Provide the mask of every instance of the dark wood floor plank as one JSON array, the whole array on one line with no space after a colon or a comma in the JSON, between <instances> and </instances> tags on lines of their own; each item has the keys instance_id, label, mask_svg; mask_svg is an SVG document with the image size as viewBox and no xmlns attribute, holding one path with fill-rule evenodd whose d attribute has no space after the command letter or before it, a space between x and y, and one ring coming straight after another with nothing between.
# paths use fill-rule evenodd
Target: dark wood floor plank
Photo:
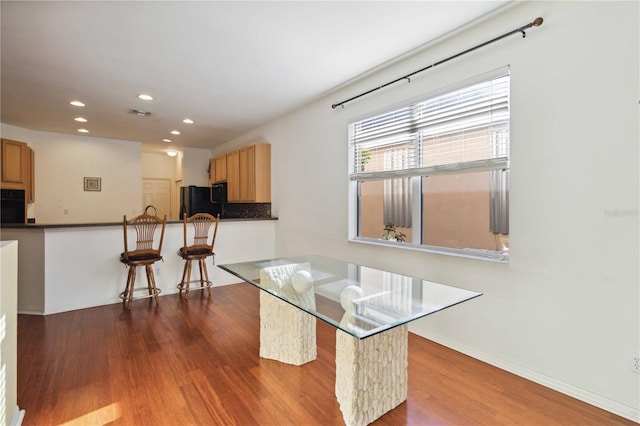
<instances>
[{"instance_id":1,"label":"dark wood floor plank","mask_svg":"<svg viewBox=\"0 0 640 426\"><path fill-rule=\"evenodd\" d=\"M257 289L245 284L213 288L211 299L203 292L192 292L186 301L175 295L161 296L159 306L149 301L135 301L130 312L118 304L46 316L18 315L18 405L27 410L23 425L52 426L69 422L79 425L109 424L120 425L343 425L342 417L335 395L335 328L317 321L318 358L314 361L298 367L259 358L259 294ZM409 381L408 400L376 421L375 425L637 425L632 422L526 380L414 335L409 335Z\"/></svg>"}]
</instances>

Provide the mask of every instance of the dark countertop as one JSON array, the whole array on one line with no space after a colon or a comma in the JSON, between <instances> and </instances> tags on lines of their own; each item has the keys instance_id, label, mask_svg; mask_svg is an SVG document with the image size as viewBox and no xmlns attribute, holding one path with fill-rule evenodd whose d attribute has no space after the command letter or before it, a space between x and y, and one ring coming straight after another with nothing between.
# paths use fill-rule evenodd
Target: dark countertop
<instances>
[{"instance_id":1,"label":"dark countertop","mask_svg":"<svg viewBox=\"0 0 640 426\"><path fill-rule=\"evenodd\" d=\"M0 224L0 229L40 229L63 228L92 227L115 226L122 226L123 222L118 222L87 223L63 224L39 224L35 223L23 224L4 223ZM277 216L268 218L232 218L220 219L220 222L247 222L271 220L278 220ZM167 224L182 224L183 220L177 220L175 221L167 221Z\"/></svg>"}]
</instances>

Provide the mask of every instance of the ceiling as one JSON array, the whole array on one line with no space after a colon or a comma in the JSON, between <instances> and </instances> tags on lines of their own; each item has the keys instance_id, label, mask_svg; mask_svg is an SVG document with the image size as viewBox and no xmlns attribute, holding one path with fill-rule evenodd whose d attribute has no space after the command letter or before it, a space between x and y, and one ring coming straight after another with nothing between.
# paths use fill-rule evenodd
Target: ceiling
<instances>
[{"instance_id":1,"label":"ceiling","mask_svg":"<svg viewBox=\"0 0 640 426\"><path fill-rule=\"evenodd\" d=\"M80 127L89 130L88 136L142 142L144 152L161 152L186 146L210 149L328 93L371 69L386 63L505 5L509 0L485 1L389 1L375 2L359 1L283 2L261 1L142 2L100 1L37 2L4 0L0 3L1 25L1 121L6 124L41 131L77 134ZM153 95L153 101L143 101L136 97L142 93ZM74 107L68 103L75 99L82 101L86 107ZM150 112L149 117L132 114L132 109ZM73 120L78 116L88 119L85 124ZM193 119L193 124L182 123L185 118ZM181 135L171 135L170 130L179 130Z\"/></svg>"}]
</instances>

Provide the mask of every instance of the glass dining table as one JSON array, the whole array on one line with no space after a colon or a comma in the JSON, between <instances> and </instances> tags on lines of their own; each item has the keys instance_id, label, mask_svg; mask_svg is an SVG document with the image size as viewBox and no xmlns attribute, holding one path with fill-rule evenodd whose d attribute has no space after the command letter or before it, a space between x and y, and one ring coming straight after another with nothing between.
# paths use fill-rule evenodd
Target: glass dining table
<instances>
[{"instance_id":1,"label":"glass dining table","mask_svg":"<svg viewBox=\"0 0 640 426\"><path fill-rule=\"evenodd\" d=\"M260 356L293 365L301 365L316 359L316 318L336 328L336 395L346 425L367 425L406 400L407 396L408 336L408 323L477 297L482 293L320 256L295 256L238 263L217 265L222 269L259 288L260 292Z\"/></svg>"}]
</instances>

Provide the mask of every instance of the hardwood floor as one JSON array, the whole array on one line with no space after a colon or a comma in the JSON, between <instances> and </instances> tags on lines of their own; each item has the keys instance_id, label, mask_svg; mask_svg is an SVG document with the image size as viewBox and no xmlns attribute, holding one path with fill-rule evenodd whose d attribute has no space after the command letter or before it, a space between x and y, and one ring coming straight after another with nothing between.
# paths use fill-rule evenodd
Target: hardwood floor
<instances>
[{"instance_id":1,"label":"hardwood floor","mask_svg":"<svg viewBox=\"0 0 640 426\"><path fill-rule=\"evenodd\" d=\"M18 315L18 405L27 411L23 425L299 425L342 425L343 421L335 395L335 329L318 320L318 357L316 361L297 367L259 358L258 290L246 284L212 288L212 298L194 291L187 302L174 295L162 296L158 307L146 300L134 301L131 312L118 304L47 316ZM408 400L378 420L374 425L637 425L632 422L500 370L417 336L409 334L409 381Z\"/></svg>"}]
</instances>

